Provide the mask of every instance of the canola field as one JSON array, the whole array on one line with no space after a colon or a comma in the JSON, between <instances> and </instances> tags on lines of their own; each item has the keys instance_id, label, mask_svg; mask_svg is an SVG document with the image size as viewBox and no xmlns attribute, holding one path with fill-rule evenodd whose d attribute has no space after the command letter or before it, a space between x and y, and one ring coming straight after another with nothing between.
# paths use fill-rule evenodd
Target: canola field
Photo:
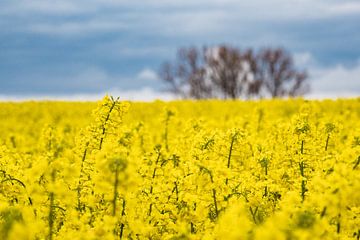
<instances>
[{"instance_id":1,"label":"canola field","mask_svg":"<svg viewBox=\"0 0 360 240\"><path fill-rule=\"evenodd\" d=\"M253 240L332 239L360 239L360 99L312 101L301 100L221 101L185 101L142 103L123 102L108 96L98 103L44 102L0 103L0 239L26 240L39 239L87 239L236 239Z\"/></svg>"}]
</instances>

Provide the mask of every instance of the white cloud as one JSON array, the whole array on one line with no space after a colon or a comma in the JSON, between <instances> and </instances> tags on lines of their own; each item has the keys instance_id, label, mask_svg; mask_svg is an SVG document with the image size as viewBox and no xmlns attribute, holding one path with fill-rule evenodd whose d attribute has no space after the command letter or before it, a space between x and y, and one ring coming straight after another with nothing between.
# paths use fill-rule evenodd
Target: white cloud
<instances>
[{"instance_id":1,"label":"white cloud","mask_svg":"<svg viewBox=\"0 0 360 240\"><path fill-rule=\"evenodd\" d=\"M360 97L360 60L357 65L352 67L346 67L342 65L339 65L327 68L321 68L309 69L311 76L310 82L312 90L308 97L311 98L326 98L349 97Z\"/></svg>"},{"instance_id":2,"label":"white cloud","mask_svg":"<svg viewBox=\"0 0 360 240\"><path fill-rule=\"evenodd\" d=\"M360 13L360 2L358 1L353 1L351 2L345 2L336 4L329 6L328 10L330 14L339 15L358 14Z\"/></svg>"},{"instance_id":3,"label":"white cloud","mask_svg":"<svg viewBox=\"0 0 360 240\"><path fill-rule=\"evenodd\" d=\"M173 36L177 36L184 37L184 35L197 36L201 35L220 34L224 30L226 26L229 13L222 9L203 9L199 10L193 10L181 11L159 14L155 14L151 16L152 21L150 23L155 26L150 27L157 33L162 35Z\"/></svg>"},{"instance_id":4,"label":"white cloud","mask_svg":"<svg viewBox=\"0 0 360 240\"><path fill-rule=\"evenodd\" d=\"M299 53L294 53L294 62L297 67L307 69L310 75L308 81L311 88L311 92L305 96L310 99L315 98L319 99L328 98L351 97L360 97L360 59L355 65L351 67L347 67L341 64L338 64L333 66L323 67L319 63L310 52L303 52Z\"/></svg>"},{"instance_id":5,"label":"white cloud","mask_svg":"<svg viewBox=\"0 0 360 240\"><path fill-rule=\"evenodd\" d=\"M107 32L123 30L128 27L120 22L110 21L106 21L93 19L88 21L70 22L48 23L36 23L28 27L28 31L38 33L44 34L59 35L79 35L87 33L102 32Z\"/></svg>"},{"instance_id":6,"label":"white cloud","mask_svg":"<svg viewBox=\"0 0 360 240\"><path fill-rule=\"evenodd\" d=\"M169 93L157 91L151 88L147 87L144 88L136 90L128 90L126 91L114 89L107 92L111 95L120 97L120 99L136 101L146 101L163 100L167 101L176 99L174 95Z\"/></svg>"},{"instance_id":7,"label":"white cloud","mask_svg":"<svg viewBox=\"0 0 360 240\"><path fill-rule=\"evenodd\" d=\"M43 88L56 89L61 92L67 89L76 90L85 88L93 91L98 89L102 89L115 78L109 74L103 69L96 66L91 66L83 67L75 66L67 71L56 74L53 74L53 76L49 77L49 73L40 73L35 76L30 77L38 79L31 84L36 88ZM26 81L26 79L23 80Z\"/></svg>"},{"instance_id":8,"label":"white cloud","mask_svg":"<svg viewBox=\"0 0 360 240\"><path fill-rule=\"evenodd\" d=\"M360 11L359 6L359 2L354 0L315 0L273 0L269 1L257 0L250 1L228 0L199 0L195 1L191 0L146 0L142 1L124 0L120 0L116 1L112 0L54 0L50 1L42 0L2 0L7 7L5 10L13 12L36 12L46 14L52 14L57 13L64 14L68 13L95 12L104 9L123 9L123 7L149 9L153 8L160 9L169 8L173 9L175 8L209 9L230 8L242 10L240 15L249 15L257 12L261 16L272 14L273 16L280 15L294 16L294 13L303 13L303 17L307 17L309 13L313 14L318 13L320 18L323 13L332 14L342 14L357 13Z\"/></svg>"},{"instance_id":9,"label":"white cloud","mask_svg":"<svg viewBox=\"0 0 360 240\"><path fill-rule=\"evenodd\" d=\"M297 53L293 54L294 64L297 66L302 67L306 67L313 66L317 63L310 52L299 52L301 53Z\"/></svg>"},{"instance_id":10,"label":"white cloud","mask_svg":"<svg viewBox=\"0 0 360 240\"><path fill-rule=\"evenodd\" d=\"M140 101L148 102L150 101L161 100L168 101L176 99L176 98L173 94L157 91L151 88L146 87L141 89L135 90L131 90L111 89L107 91L98 93L86 93L66 94L46 95L48 94L25 95L0 95L0 101L30 101L34 100L39 101L49 100L60 101L96 101L101 99L107 94L116 97L120 97L121 100Z\"/></svg>"},{"instance_id":11,"label":"white cloud","mask_svg":"<svg viewBox=\"0 0 360 240\"><path fill-rule=\"evenodd\" d=\"M79 65L68 66L67 68L61 67L54 69L47 70L46 67L35 72L31 72L27 75L23 74L15 79L16 85L8 91L15 92L29 93L34 92L34 94L42 92L43 93L47 92L51 95L56 95L56 93L63 93L70 92L68 93L83 92L100 92L107 88L118 86L118 83L122 81L127 81L127 79L123 76L112 74L99 66L89 65L86 66L78 64ZM6 90L1 92L6 95L7 91Z\"/></svg>"},{"instance_id":12,"label":"white cloud","mask_svg":"<svg viewBox=\"0 0 360 240\"><path fill-rule=\"evenodd\" d=\"M77 66L58 76L48 77L47 75L43 76L42 75L36 76L40 80L31 84L35 89L57 89L59 93L53 92L47 93L46 90L42 93L26 94L27 93L15 94L0 94L0 101L17 101L40 100L55 100L78 101L94 101L100 99L107 94L118 97L124 100L141 101L152 101L157 99L164 100L171 100L176 98L173 94L157 90L150 86L154 85L154 86L158 85L158 78L156 73L150 68L144 68L136 75L132 77L126 77L110 73L104 69L96 66L91 66L83 67ZM126 89L121 88L122 84L128 85ZM135 80L136 84L127 84L130 82L134 82ZM134 86L142 86L136 88Z\"/></svg>"},{"instance_id":13,"label":"white cloud","mask_svg":"<svg viewBox=\"0 0 360 240\"><path fill-rule=\"evenodd\" d=\"M140 80L153 81L158 80L158 77L156 72L149 68L146 68L144 69L140 72L138 73L137 78Z\"/></svg>"},{"instance_id":14,"label":"white cloud","mask_svg":"<svg viewBox=\"0 0 360 240\"><path fill-rule=\"evenodd\" d=\"M310 99L320 99L329 98L333 99L338 98L360 97L360 60L358 64L352 67L346 67L342 65L338 65L326 68L313 67L308 69L311 75L309 81L311 88L311 92L304 97ZM111 88L107 91L100 90L95 93L89 93L59 94L9 95L4 94L0 96L0 101L17 101L40 100L55 100L78 101L93 101L101 99L106 94L114 96L119 96L122 100L141 101L152 101L158 99L167 101L177 99L174 95L170 93L158 91L150 87L144 87L139 89L125 90L118 88ZM72 81L72 86L80 88L85 85L95 88L103 89L104 84L115 78L109 75L101 69L95 67L89 68L69 77ZM154 71L146 67L134 78L144 80L155 80L156 75ZM304 53L305 60L314 58Z\"/></svg>"},{"instance_id":15,"label":"white cloud","mask_svg":"<svg viewBox=\"0 0 360 240\"><path fill-rule=\"evenodd\" d=\"M172 55L176 49L176 48L172 47L174 48L163 46L150 46L138 47L124 46L124 42L112 42L110 43L100 43L100 46L96 47L98 51L107 51L107 53L109 49L118 49L116 55L122 56L126 56L128 58L135 58L149 56L163 56L161 57Z\"/></svg>"},{"instance_id":16,"label":"white cloud","mask_svg":"<svg viewBox=\"0 0 360 240\"><path fill-rule=\"evenodd\" d=\"M99 87L105 83L110 79L110 77L104 70L97 67L89 67L85 69L74 75L69 77L74 85L76 85L79 87L86 85L85 86Z\"/></svg>"},{"instance_id":17,"label":"white cloud","mask_svg":"<svg viewBox=\"0 0 360 240\"><path fill-rule=\"evenodd\" d=\"M86 4L85 5L86 1L78 0L74 1L70 0L54 0L50 1L44 0L3 0L0 4L4 7L0 11L0 13L24 16L30 13L45 15L70 15L89 12L96 10L97 5L91 4Z\"/></svg>"}]
</instances>

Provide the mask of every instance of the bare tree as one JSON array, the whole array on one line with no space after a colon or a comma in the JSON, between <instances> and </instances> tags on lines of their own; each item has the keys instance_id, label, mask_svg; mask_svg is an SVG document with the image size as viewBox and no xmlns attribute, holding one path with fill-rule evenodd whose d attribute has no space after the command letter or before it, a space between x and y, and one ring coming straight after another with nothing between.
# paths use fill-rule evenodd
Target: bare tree
<instances>
[{"instance_id":1,"label":"bare tree","mask_svg":"<svg viewBox=\"0 0 360 240\"><path fill-rule=\"evenodd\" d=\"M287 51L282 48L270 49L272 48L264 48L259 52L257 60L258 67L254 70L261 80L263 85L272 98L288 96L292 97L302 95L308 91L309 89L305 82L308 74L304 71L298 71L295 67L291 55Z\"/></svg>"},{"instance_id":2,"label":"bare tree","mask_svg":"<svg viewBox=\"0 0 360 240\"><path fill-rule=\"evenodd\" d=\"M161 65L159 73L159 77L168 85L168 89L167 90L171 92L184 98L186 97L186 94L183 92L182 87L185 83L186 85L186 79L184 82L184 79L178 80L180 79L176 78L176 74L174 70L174 67L168 60Z\"/></svg>"},{"instance_id":3,"label":"bare tree","mask_svg":"<svg viewBox=\"0 0 360 240\"><path fill-rule=\"evenodd\" d=\"M246 82L247 84L246 95L248 98L255 97L261 97L261 90L263 86L263 82L261 74L260 67L258 61L258 57L254 52L252 49L248 49L243 55L244 57L244 61L247 63L248 67L248 71L246 75Z\"/></svg>"},{"instance_id":4,"label":"bare tree","mask_svg":"<svg viewBox=\"0 0 360 240\"><path fill-rule=\"evenodd\" d=\"M177 53L176 61L174 66L170 62L166 62L161 66L159 74L161 79L162 79L167 83L170 88L169 90L174 93L181 96L183 98L193 98L198 99L207 98L211 97L211 87L207 85L205 79L206 71L204 67L205 63L204 54L205 49L203 50L199 50L194 47L188 48L180 48Z\"/></svg>"},{"instance_id":5,"label":"bare tree","mask_svg":"<svg viewBox=\"0 0 360 240\"><path fill-rule=\"evenodd\" d=\"M224 45L218 46L220 47L199 49L195 47L183 48L179 48L175 62L165 62L162 66L159 73L161 79L168 84L169 90L175 94L185 98L203 99L204 98L228 98L235 99L243 97L248 98L256 98L270 96L273 98L288 96L292 97L302 95L310 89L306 86L307 73L304 71L298 71L295 67L291 55L282 48L265 48L255 53L251 48L243 52L237 48Z\"/></svg>"},{"instance_id":6,"label":"bare tree","mask_svg":"<svg viewBox=\"0 0 360 240\"><path fill-rule=\"evenodd\" d=\"M212 50L207 51L206 64L207 64L208 76L212 82L213 88L216 88L222 97L226 99L227 98L235 99L240 97L244 89L246 82L245 64L245 60L241 53L239 49L223 45Z\"/></svg>"}]
</instances>

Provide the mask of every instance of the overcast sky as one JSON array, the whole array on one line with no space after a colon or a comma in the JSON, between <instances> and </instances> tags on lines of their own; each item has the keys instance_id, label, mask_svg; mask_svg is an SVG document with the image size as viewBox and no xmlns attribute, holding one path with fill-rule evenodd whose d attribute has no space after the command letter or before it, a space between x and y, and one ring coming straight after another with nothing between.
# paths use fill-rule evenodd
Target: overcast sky
<instances>
[{"instance_id":1,"label":"overcast sky","mask_svg":"<svg viewBox=\"0 0 360 240\"><path fill-rule=\"evenodd\" d=\"M308 69L311 75L310 82L312 89L310 97L360 96L360 0L254 0L250 1L230 0L144 0L140 1L120 0L0 0L0 99L37 98L45 97L60 98L96 98L107 92L118 94L130 99L146 100L158 97L169 99L169 95L157 93L165 88L157 78L156 72L163 61L173 58L178 47L194 45L199 46L205 44L209 46L225 43L240 47L283 46L293 53L298 66Z\"/></svg>"}]
</instances>

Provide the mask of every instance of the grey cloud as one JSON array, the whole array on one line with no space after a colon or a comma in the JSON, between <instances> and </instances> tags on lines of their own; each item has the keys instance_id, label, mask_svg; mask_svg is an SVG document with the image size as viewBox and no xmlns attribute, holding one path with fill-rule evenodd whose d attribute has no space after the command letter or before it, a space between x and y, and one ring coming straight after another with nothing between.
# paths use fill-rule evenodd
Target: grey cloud
<instances>
[{"instance_id":1,"label":"grey cloud","mask_svg":"<svg viewBox=\"0 0 360 240\"><path fill-rule=\"evenodd\" d=\"M262 11L261 16L267 15L282 16L291 16L295 17L293 13L303 14L302 17L313 16L322 17L329 16L353 13L358 13L360 5L358 1L352 0L319 0L315 1L311 0L278 0L266 1L258 0L250 1L228 0L200 0L196 1L188 0L146 0L142 1L122 0L118 1L108 0L79 0L75 1L69 0L55 0L51 1L35 0L30 1L26 0L4 0L8 6L12 6L16 5L24 11L36 11L46 13L44 14L57 12L61 13L70 12L92 12L98 10L113 8L131 8L143 10L152 8L157 9L201 9L218 8L249 9L253 9L249 14L256 12Z\"/></svg>"},{"instance_id":2,"label":"grey cloud","mask_svg":"<svg viewBox=\"0 0 360 240\"><path fill-rule=\"evenodd\" d=\"M24 27L37 33L60 34L88 34L89 32L120 31L124 28L138 28L150 27L153 31L162 32L172 35L187 34L193 34L200 31L217 33L222 29L226 28L227 22L255 22L268 20L273 21L295 21L322 19L338 16L356 15L360 13L360 1L338 1L320 0L316 1L304 0L299 1L293 0L251 1L238 1L232 0L222 1L218 0L182 1L178 0L174 1L153 0L149 1L121 1L99 0L56 0L52 1L34 0L4 0L0 5L1 7L0 13L11 18L27 18ZM61 22L51 21L53 19L64 18ZM85 19L79 20L79 16L83 16ZM174 23L178 28L174 31ZM47 22L42 18L47 17Z\"/></svg>"}]
</instances>

